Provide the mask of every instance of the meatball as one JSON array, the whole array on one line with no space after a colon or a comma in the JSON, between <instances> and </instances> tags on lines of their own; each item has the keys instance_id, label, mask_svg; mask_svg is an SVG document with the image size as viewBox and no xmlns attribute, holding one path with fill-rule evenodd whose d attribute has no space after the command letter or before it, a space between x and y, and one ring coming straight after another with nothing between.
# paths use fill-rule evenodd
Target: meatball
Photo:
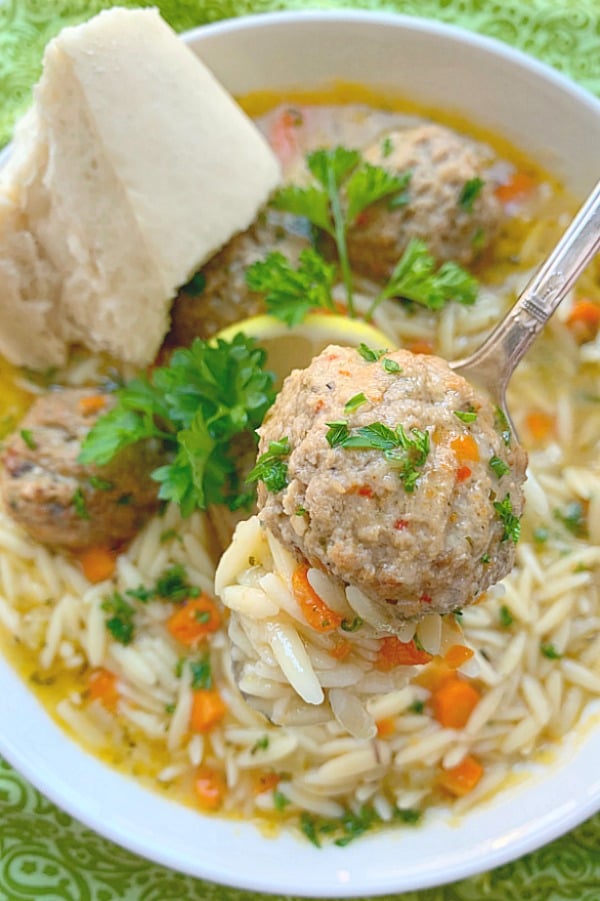
<instances>
[{"instance_id":1,"label":"meatball","mask_svg":"<svg viewBox=\"0 0 600 901\"><path fill-rule=\"evenodd\" d=\"M18 430L7 439L1 456L0 491L5 508L34 540L52 547L77 551L96 545L116 546L132 538L151 514L158 509L158 486L149 474L162 461L158 451L151 443L140 443L123 450L110 464L101 467L81 465L78 461L82 441L99 416L112 406L111 396L85 389L66 389L55 391L39 397L21 422Z\"/></svg>"},{"instance_id":2,"label":"meatball","mask_svg":"<svg viewBox=\"0 0 600 901\"><path fill-rule=\"evenodd\" d=\"M348 250L352 266L363 275L381 283L387 280L410 240L416 238L424 240L431 254L440 262L451 260L466 265L472 262L498 231L501 215L501 206L494 193L494 186L486 177L486 168L491 162L489 150L442 126L424 125L411 129L393 131L365 150L363 156L369 162L398 174L410 172L406 204L391 207L387 199L366 208L348 233ZM470 188L472 196L460 202L462 192Z\"/></svg>"},{"instance_id":3,"label":"meatball","mask_svg":"<svg viewBox=\"0 0 600 901\"><path fill-rule=\"evenodd\" d=\"M398 350L368 362L356 349L330 346L312 361L308 369L295 371L287 378L260 431L259 455L285 446L271 444L288 439L290 453L276 459L287 464L287 484L269 491L263 480L259 485L259 516L263 525L308 563L357 588L394 622L453 610L470 603L512 568L523 500L526 454L507 432L506 420L499 421L496 409L442 359Z\"/></svg>"},{"instance_id":4,"label":"meatball","mask_svg":"<svg viewBox=\"0 0 600 901\"><path fill-rule=\"evenodd\" d=\"M246 231L235 236L201 271L202 286L197 293L192 293L189 288L183 288L175 299L172 310L169 343L178 346L188 346L196 336L207 340L227 326L244 318L265 312L263 297L248 289L245 277L247 268L256 261L264 259L270 251L278 250L294 261L304 247L308 246L308 239L289 230L287 220L271 212L268 217L262 216Z\"/></svg>"}]
</instances>

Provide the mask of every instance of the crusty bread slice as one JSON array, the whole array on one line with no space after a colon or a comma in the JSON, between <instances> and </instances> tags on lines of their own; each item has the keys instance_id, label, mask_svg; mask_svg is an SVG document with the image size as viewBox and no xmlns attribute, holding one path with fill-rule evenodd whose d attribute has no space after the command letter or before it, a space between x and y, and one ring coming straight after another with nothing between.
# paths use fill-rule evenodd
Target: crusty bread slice
<instances>
[{"instance_id":1,"label":"crusty bread slice","mask_svg":"<svg viewBox=\"0 0 600 901\"><path fill-rule=\"evenodd\" d=\"M58 297L52 297L51 276L46 301L53 312L50 340L38 334L39 318L30 324L30 340L40 340L37 362L58 363L66 343L77 342L142 366L152 361L168 329L170 303L178 288L234 234L248 227L280 179L279 164L258 130L194 54L162 20L156 10L128 10L116 8L101 13L84 25L65 29L45 50L43 75L36 89L34 110L18 130L3 182L23 214L23 233L29 231L44 267L54 268L60 285ZM4 327L24 331L22 295L14 280ZM0 289L13 251L6 237L0 244ZM32 364L16 348L22 346L8 337L1 345L12 361Z\"/></svg>"}]
</instances>

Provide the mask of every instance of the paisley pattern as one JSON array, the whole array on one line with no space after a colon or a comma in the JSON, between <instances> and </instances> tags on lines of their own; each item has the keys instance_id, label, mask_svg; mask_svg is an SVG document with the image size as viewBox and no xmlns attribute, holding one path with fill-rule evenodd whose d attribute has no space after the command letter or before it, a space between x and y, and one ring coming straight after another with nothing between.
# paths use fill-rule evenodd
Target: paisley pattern
<instances>
[{"instance_id":1,"label":"paisley pattern","mask_svg":"<svg viewBox=\"0 0 600 901\"><path fill-rule=\"evenodd\" d=\"M202 882L151 864L101 838L47 801L8 765L0 760L0 901L185 901L266 901L268 897ZM165 18L178 30L226 17L275 9L351 7L392 10L457 24L507 42L555 66L600 96L600 20L598 0L349 0L170 0L134 3L120 0L121 6L158 6ZM393 896L398 901L567 901L597 901L600 896L600 813L559 840L515 862L485 874L439 888ZM9 140L14 121L28 105L45 44L61 26L78 22L111 4L110 0L0 0L0 146ZM275 901L297 901L291 897L268 896Z\"/></svg>"}]
</instances>

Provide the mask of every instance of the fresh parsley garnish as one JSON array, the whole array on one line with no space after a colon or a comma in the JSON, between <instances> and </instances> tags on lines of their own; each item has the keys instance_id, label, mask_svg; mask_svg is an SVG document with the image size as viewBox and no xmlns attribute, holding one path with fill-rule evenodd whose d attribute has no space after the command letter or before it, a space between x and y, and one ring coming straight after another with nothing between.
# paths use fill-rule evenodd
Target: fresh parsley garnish
<instances>
[{"instance_id":1,"label":"fresh parsley garnish","mask_svg":"<svg viewBox=\"0 0 600 901\"><path fill-rule=\"evenodd\" d=\"M384 356L382 363L384 370L392 374L397 374L403 371L401 367L395 360Z\"/></svg>"},{"instance_id":2,"label":"fresh parsley garnish","mask_svg":"<svg viewBox=\"0 0 600 901\"><path fill-rule=\"evenodd\" d=\"M168 365L156 368L147 376L143 374L115 392L116 403L111 410L99 418L84 440L79 458L80 463L105 465L121 450L140 441L153 439L161 443L168 462L154 471L151 477L160 483L159 498L178 503L183 516L188 516L197 508L204 509L210 504L226 503L231 509L250 504L252 496L240 489L238 472L231 448L233 439L242 435L255 442L255 434L275 396L273 374L263 370L267 354L251 339L239 333L230 343L219 339L210 343L196 339L190 348L180 348L174 352Z\"/></svg>"},{"instance_id":3,"label":"fresh parsley garnish","mask_svg":"<svg viewBox=\"0 0 600 901\"><path fill-rule=\"evenodd\" d=\"M474 410L469 410L465 411L459 410L455 410L454 415L461 421L466 424L472 423L477 420L477 412Z\"/></svg>"},{"instance_id":4,"label":"fresh parsley garnish","mask_svg":"<svg viewBox=\"0 0 600 901\"><path fill-rule=\"evenodd\" d=\"M358 409L363 405L368 402L368 400L364 393L361 392L356 394L347 401L344 406L344 412L349 413L354 411Z\"/></svg>"},{"instance_id":5,"label":"fresh parsley garnish","mask_svg":"<svg viewBox=\"0 0 600 901\"><path fill-rule=\"evenodd\" d=\"M511 540L516 544L519 540L521 528L520 519L514 513L511 499L509 494L507 493L503 500L493 502L493 506L503 526L503 532L501 541Z\"/></svg>"},{"instance_id":6,"label":"fresh parsley garnish","mask_svg":"<svg viewBox=\"0 0 600 901\"><path fill-rule=\"evenodd\" d=\"M511 612L507 605L502 605L499 611L499 615L500 623L502 627L506 628L510 627L513 623L513 617Z\"/></svg>"},{"instance_id":7,"label":"fresh parsley garnish","mask_svg":"<svg viewBox=\"0 0 600 901\"><path fill-rule=\"evenodd\" d=\"M20 429L20 435L23 441L27 447L31 450L36 450L38 446L36 441L31 430L27 429Z\"/></svg>"},{"instance_id":8,"label":"fresh parsley garnish","mask_svg":"<svg viewBox=\"0 0 600 901\"><path fill-rule=\"evenodd\" d=\"M497 477L500 478L510 472L510 466L504 461L499 457L494 455L489 459L488 464L489 466Z\"/></svg>"},{"instance_id":9,"label":"fresh parsley garnish","mask_svg":"<svg viewBox=\"0 0 600 901\"><path fill-rule=\"evenodd\" d=\"M78 487L75 491L71 499L76 515L81 519L86 520L90 520L91 517L87 507L86 499L83 491L81 487Z\"/></svg>"},{"instance_id":10,"label":"fresh parsley garnish","mask_svg":"<svg viewBox=\"0 0 600 901\"><path fill-rule=\"evenodd\" d=\"M385 198L390 198L405 191L410 175L397 176L380 167L373 166L364 160L359 151L339 146L331 149L318 149L306 156L307 166L314 180L314 184L307 187L285 186L277 192L272 202L276 208L307 219L315 226L330 235L336 245L342 279L345 289L349 313L354 316L353 286L347 247L347 232L362 211L372 204Z\"/></svg>"},{"instance_id":11,"label":"fresh parsley garnish","mask_svg":"<svg viewBox=\"0 0 600 901\"><path fill-rule=\"evenodd\" d=\"M134 624L135 608L119 592L115 592L101 603L101 609L110 615L106 620L106 627L116 641L124 645L130 644L134 636Z\"/></svg>"},{"instance_id":12,"label":"fresh parsley garnish","mask_svg":"<svg viewBox=\"0 0 600 901\"><path fill-rule=\"evenodd\" d=\"M260 480L264 483L268 491L275 493L285 488L288 483L288 468L285 459L289 455L291 450L288 437L284 437L276 441L270 442L267 450L260 455L255 465L248 475L246 481L251 482Z\"/></svg>"},{"instance_id":13,"label":"fresh parsley garnish","mask_svg":"<svg viewBox=\"0 0 600 901\"><path fill-rule=\"evenodd\" d=\"M342 630L348 632L352 633L358 631L362 626L364 621L361 617L355 616L350 620L345 618L341 620L340 626Z\"/></svg>"},{"instance_id":14,"label":"fresh parsley garnish","mask_svg":"<svg viewBox=\"0 0 600 901\"><path fill-rule=\"evenodd\" d=\"M430 450L430 437L428 431L412 427L410 431L412 438L407 434L401 423L393 429L380 422L373 423L353 430L349 429L345 421L327 422L328 430L326 438L331 447L342 447L346 449L372 449L382 451L387 462L396 470L407 492L414 491L421 470L425 464Z\"/></svg>"},{"instance_id":15,"label":"fresh parsley garnish","mask_svg":"<svg viewBox=\"0 0 600 901\"><path fill-rule=\"evenodd\" d=\"M316 816L305 811L300 815L300 829L309 841L317 847L321 848L324 841L331 841L339 847L344 847L367 832L382 825L382 819L373 806L369 804L363 804L358 811L347 810L340 818L329 818ZM410 808L396 808L393 812L393 820L410 826L418 823L421 818L421 812Z\"/></svg>"},{"instance_id":16,"label":"fresh parsley garnish","mask_svg":"<svg viewBox=\"0 0 600 901\"><path fill-rule=\"evenodd\" d=\"M201 658L196 660L190 660L189 665L192 677L191 686L193 690L210 690L212 687L212 670L209 655L207 654Z\"/></svg>"},{"instance_id":17,"label":"fresh parsley garnish","mask_svg":"<svg viewBox=\"0 0 600 901\"><path fill-rule=\"evenodd\" d=\"M474 178L467 180L462 187L458 200L459 207L467 212L472 212L475 200L476 200L485 184L485 181L478 177L474 177Z\"/></svg>"},{"instance_id":18,"label":"fresh parsley garnish","mask_svg":"<svg viewBox=\"0 0 600 901\"><path fill-rule=\"evenodd\" d=\"M190 597L198 597L201 592L199 588L190 584L184 567L180 564L175 564L167 570L157 579L154 594L162 599L173 602L178 602L186 599Z\"/></svg>"},{"instance_id":19,"label":"fresh parsley garnish","mask_svg":"<svg viewBox=\"0 0 600 901\"><path fill-rule=\"evenodd\" d=\"M471 305L476 301L478 292L478 281L458 264L448 261L436 269L437 263L422 240L414 238L410 241L392 273L388 282L374 300L367 314L367 318L371 317L377 307L383 300L394 297L404 298L432 310L440 310L450 301L455 301L465 305Z\"/></svg>"},{"instance_id":20,"label":"fresh parsley garnish","mask_svg":"<svg viewBox=\"0 0 600 901\"><path fill-rule=\"evenodd\" d=\"M290 802L290 799L281 791L277 789L273 791L273 806L276 811L281 812L285 809Z\"/></svg>"},{"instance_id":21,"label":"fresh parsley garnish","mask_svg":"<svg viewBox=\"0 0 600 901\"><path fill-rule=\"evenodd\" d=\"M544 656L548 659L555 660L561 659L564 655L558 651L552 643L544 643L540 645L540 650L543 656Z\"/></svg>"},{"instance_id":22,"label":"fresh parsley garnish","mask_svg":"<svg viewBox=\"0 0 600 901\"><path fill-rule=\"evenodd\" d=\"M357 348L358 352L363 359L368 362L376 362L388 352L387 349L372 349L362 341Z\"/></svg>"},{"instance_id":23,"label":"fresh parsley garnish","mask_svg":"<svg viewBox=\"0 0 600 901\"><path fill-rule=\"evenodd\" d=\"M312 248L306 248L300 254L297 268L294 268L288 259L278 251L270 252L265 259L256 261L246 271L246 281L250 290L264 294L267 311L291 327L301 322L308 312L316 308L322 308L334 312L336 308L332 296L332 289L336 279L336 267L327 263L319 253Z\"/></svg>"},{"instance_id":24,"label":"fresh parsley garnish","mask_svg":"<svg viewBox=\"0 0 600 901\"><path fill-rule=\"evenodd\" d=\"M251 749L251 754L255 754L259 751L268 749L270 740L268 735L265 734L258 739L255 743Z\"/></svg>"}]
</instances>

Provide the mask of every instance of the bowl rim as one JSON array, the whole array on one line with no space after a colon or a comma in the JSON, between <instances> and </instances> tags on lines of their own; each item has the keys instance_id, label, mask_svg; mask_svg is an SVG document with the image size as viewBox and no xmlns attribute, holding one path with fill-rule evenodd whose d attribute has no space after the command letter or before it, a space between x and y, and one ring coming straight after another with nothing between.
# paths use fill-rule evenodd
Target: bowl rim
<instances>
[{"instance_id":1,"label":"bowl rim","mask_svg":"<svg viewBox=\"0 0 600 901\"><path fill-rule=\"evenodd\" d=\"M596 776L575 792L572 785L558 793L556 806L551 810L546 807L508 829L502 827L493 841L440 857L440 865L411 871L409 862L401 860L402 842L385 832L386 860L396 852L396 862L383 871L369 870L366 875L352 872L349 858L336 857L336 850L316 852L334 860L326 875L316 877L306 868L307 887L290 878L283 863L277 878L261 869L260 853L250 873L225 868L235 864L235 842L250 840L254 849L266 844L270 861L281 849L310 867L314 854L289 835L273 841L262 837L252 824L209 818L165 798L106 765L71 738L52 719L7 661L0 657L0 685L5 683L11 696L7 702L14 722L9 734L0 731L0 752L11 764L56 805L99 834L133 852L179 872L237 888L268 893L286 893L309 897L352 897L429 888L471 876L516 859L567 832L600 809L600 776ZM575 99L600 120L600 101L584 88L550 66L494 38L475 33L458 26L421 17L382 12L337 9L292 11L253 14L203 25L181 34L182 40L193 47L206 38L254 28L266 29L300 21L336 24L342 22L369 23L421 32L479 47L527 69ZM142 822L142 833L131 830L140 824L128 819L127 812L110 815L110 804L121 797L130 797L143 808L173 816L189 825L196 821L213 834L216 845L230 839L234 844L219 863L207 859L200 864L172 843L170 836L146 830L152 827ZM586 736L575 742L566 742L560 754L579 766L579 772L597 774L591 767L600 752L600 715L594 714ZM354 857L364 862L380 841L377 836L364 838ZM537 790L546 795L550 769L545 770ZM451 840L459 835L447 822L439 830ZM31 726L40 725L44 741L34 741ZM62 771L57 781L55 766L58 759ZM501 795L510 802L511 789ZM486 809L498 806L494 800ZM537 784L533 775L530 784Z\"/></svg>"}]
</instances>

